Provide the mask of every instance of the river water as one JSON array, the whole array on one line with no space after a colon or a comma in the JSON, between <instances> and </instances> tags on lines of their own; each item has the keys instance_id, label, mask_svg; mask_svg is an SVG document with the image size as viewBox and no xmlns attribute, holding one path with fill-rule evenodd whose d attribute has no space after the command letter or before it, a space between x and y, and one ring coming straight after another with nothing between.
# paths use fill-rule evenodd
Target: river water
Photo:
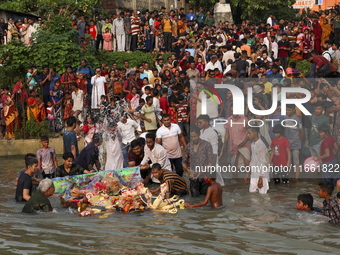
<instances>
[{"instance_id":1,"label":"river water","mask_svg":"<svg viewBox=\"0 0 340 255\"><path fill-rule=\"evenodd\" d=\"M311 192L318 203L323 202L317 195L318 181L314 180L295 182L285 186L281 185L277 186L270 184L270 189L268 195L252 194L248 193L248 185L244 183L242 179L234 180L227 180L223 195L224 208L214 210L208 207L180 210L176 215L147 211L143 213L132 213L128 214L114 213L105 218L91 217L81 218L70 210L62 208L58 198L50 198L56 213L43 213L32 215L20 213L24 205L13 201L15 190L14 181L17 171L23 167L23 157L0 158L0 227L0 254L340 254L340 227L331 225L325 217L308 212L297 211L295 206L297 194ZM193 203L203 200L203 197L194 199L188 196L185 201Z\"/></svg>"}]
</instances>

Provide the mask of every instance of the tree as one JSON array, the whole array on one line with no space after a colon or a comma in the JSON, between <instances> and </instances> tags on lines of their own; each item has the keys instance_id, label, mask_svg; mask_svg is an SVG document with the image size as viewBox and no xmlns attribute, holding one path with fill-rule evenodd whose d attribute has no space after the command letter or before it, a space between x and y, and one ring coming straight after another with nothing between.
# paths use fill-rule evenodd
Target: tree
<instances>
[{"instance_id":1,"label":"tree","mask_svg":"<svg viewBox=\"0 0 340 255\"><path fill-rule=\"evenodd\" d=\"M293 19L296 15L298 11L292 8L292 6L295 2L295 0L256 0L258 1L250 0L234 0L230 1L232 8L234 19L238 22L243 19L249 19L254 22L265 21L271 12L279 19Z\"/></svg>"},{"instance_id":2,"label":"tree","mask_svg":"<svg viewBox=\"0 0 340 255\"><path fill-rule=\"evenodd\" d=\"M5 0L0 2L0 8L21 12L26 12L33 13L39 16L43 17L47 17L59 14L60 9L66 10L66 9L69 4L69 13L75 12L73 11L79 10L85 13L85 14L92 15L93 9L101 4L103 0L79 0L75 1L63 0L28 0L22 1L24 0Z\"/></svg>"}]
</instances>

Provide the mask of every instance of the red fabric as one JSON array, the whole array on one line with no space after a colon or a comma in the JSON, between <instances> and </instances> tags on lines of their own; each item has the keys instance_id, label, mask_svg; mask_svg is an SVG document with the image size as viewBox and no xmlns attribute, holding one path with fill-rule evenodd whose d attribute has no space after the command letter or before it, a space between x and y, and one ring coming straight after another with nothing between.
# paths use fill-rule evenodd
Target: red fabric
<instances>
[{"instance_id":1,"label":"red fabric","mask_svg":"<svg viewBox=\"0 0 340 255\"><path fill-rule=\"evenodd\" d=\"M327 136L329 137L325 138L321 144L320 149L320 156L324 155L326 149L329 149L330 155L329 157L322 160L323 163L328 162L329 162L335 159L335 157L333 153L334 143L335 145L335 140L333 136Z\"/></svg>"},{"instance_id":2,"label":"red fabric","mask_svg":"<svg viewBox=\"0 0 340 255\"><path fill-rule=\"evenodd\" d=\"M273 164L275 166L287 166L288 160L288 156L287 151L286 149L290 147L288 139L284 137L283 137L279 139L275 138L272 141L271 147L272 147L274 151L274 155Z\"/></svg>"},{"instance_id":3,"label":"red fabric","mask_svg":"<svg viewBox=\"0 0 340 255\"><path fill-rule=\"evenodd\" d=\"M320 24L319 24L317 19L315 19L314 22L315 24L313 26L314 35L315 37L314 48L318 50L319 53L321 53L321 45L322 29Z\"/></svg>"},{"instance_id":4,"label":"red fabric","mask_svg":"<svg viewBox=\"0 0 340 255\"><path fill-rule=\"evenodd\" d=\"M169 106L169 104L167 98L163 97L161 97L160 100L160 107L161 109L166 111L167 112L168 112Z\"/></svg>"},{"instance_id":5,"label":"red fabric","mask_svg":"<svg viewBox=\"0 0 340 255\"><path fill-rule=\"evenodd\" d=\"M324 65L328 64L326 63L330 64L331 71L334 72L335 70L332 64L333 63L330 63L327 59L322 56L318 55L317 55L313 57L313 62L316 66L317 70L318 69Z\"/></svg>"},{"instance_id":6,"label":"red fabric","mask_svg":"<svg viewBox=\"0 0 340 255\"><path fill-rule=\"evenodd\" d=\"M176 109L173 109L169 107L168 109L168 113L171 117L171 123L178 124L176 119L177 115Z\"/></svg>"},{"instance_id":7,"label":"red fabric","mask_svg":"<svg viewBox=\"0 0 340 255\"><path fill-rule=\"evenodd\" d=\"M89 28L90 35L92 36L93 40L97 39L96 38L95 39L96 35L95 25L91 26Z\"/></svg>"},{"instance_id":8,"label":"red fabric","mask_svg":"<svg viewBox=\"0 0 340 255\"><path fill-rule=\"evenodd\" d=\"M78 85L78 87L81 91L82 89L85 95L87 94L87 86L85 84L85 79L82 79L80 82L77 78L76 82Z\"/></svg>"}]
</instances>

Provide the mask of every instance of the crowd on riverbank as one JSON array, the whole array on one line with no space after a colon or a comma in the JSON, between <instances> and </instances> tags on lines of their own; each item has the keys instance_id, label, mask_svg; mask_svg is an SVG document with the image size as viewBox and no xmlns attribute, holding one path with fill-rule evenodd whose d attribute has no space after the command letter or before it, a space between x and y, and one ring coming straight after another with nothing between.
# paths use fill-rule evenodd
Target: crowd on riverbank
<instances>
[{"instance_id":1,"label":"crowd on riverbank","mask_svg":"<svg viewBox=\"0 0 340 255\"><path fill-rule=\"evenodd\" d=\"M338 12L315 13L316 19L303 18L297 21L277 20L271 14L266 23L254 24L246 20L239 26L226 22L215 27L211 15L205 17L201 11L196 15L190 10L188 14L180 13L178 22L173 22L178 16L175 12L162 9L161 13L153 12L149 15L135 11L130 18L128 10L113 19L90 21L90 28L100 26L95 31L108 31L112 44L108 49L103 42L104 49L113 50L116 41L118 50L136 50L140 39L139 35L155 32L154 43L150 40L144 51L158 49L165 52L175 52L165 60L161 54L155 55L153 63L144 62L132 67L127 60L122 63L104 63L99 67L92 68L84 59L77 70L67 67L65 73L58 75L53 67L32 65L28 70L25 81L17 82L11 94L8 88L2 88L2 125L8 139L14 138L14 128L24 119L34 118L38 122L45 118L50 122L51 134L63 130L64 150L64 170L57 170L57 165L49 163L52 170L45 171L43 166L38 166L46 175L55 174L61 176L83 173L84 169L88 171L114 169L129 166L141 166L143 181L169 182L175 194L183 195L189 192L194 196L206 195L211 180L205 181L203 174L197 173L190 180L190 189L185 186L182 178L183 172L194 172L196 166L213 166L224 160L226 165L259 167L260 171L248 173L245 177L250 192L268 193L270 177L277 184L288 184L294 179L300 179L299 171L293 176L280 171L272 176L261 167L269 164L279 167L301 167L303 158L309 157L324 170L337 167L340 157L338 146L340 142L340 81L324 79L340 77L340 24ZM269 110L274 102L274 94L278 93L278 104L270 116L255 115L246 102L243 115L233 113L234 100L231 91L215 86L222 83L236 85L249 99L248 88L252 89L253 107L257 110ZM281 92L282 88L303 88L310 92L312 98L302 105L313 115L307 114L295 105L287 104L287 115L281 114ZM326 192L336 185L340 176L337 172L325 171L322 177L328 184L320 187ZM259 127L249 124L231 126L225 123L222 134L211 126L211 121L222 117L228 123L247 123L252 119ZM81 40L86 30L86 18L80 15L80 22L75 21ZM79 153L76 140L83 134L86 138L86 148ZM105 142L107 158L104 166L99 157L103 138ZM296 66L302 61L309 62L309 70L303 74ZM290 99L299 99L303 95L293 92L286 96ZM285 121L286 125L265 121L269 119ZM223 184L223 179L219 176L209 177ZM160 47L160 35L164 36L164 47ZM100 47L100 41L96 35L95 45ZM156 162L161 168L152 169ZM131 33L131 44L126 44ZM203 99L208 107L203 109ZM131 29L124 21L131 22ZM328 208L339 205L334 202ZM166 174L157 174L162 169ZM154 179L152 173L160 177ZM157 32L161 29L163 34Z\"/></svg>"}]
</instances>

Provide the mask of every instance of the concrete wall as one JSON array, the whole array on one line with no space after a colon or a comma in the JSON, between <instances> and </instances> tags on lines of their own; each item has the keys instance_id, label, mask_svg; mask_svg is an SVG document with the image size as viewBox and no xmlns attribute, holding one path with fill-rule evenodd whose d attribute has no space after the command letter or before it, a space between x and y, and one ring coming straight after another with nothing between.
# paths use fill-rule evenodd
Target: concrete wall
<instances>
[{"instance_id":1,"label":"concrete wall","mask_svg":"<svg viewBox=\"0 0 340 255\"><path fill-rule=\"evenodd\" d=\"M28 153L32 153L36 154L37 150L41 148L40 140L38 139L27 139L23 140L19 139L21 140L0 140L0 156L5 156L24 155ZM62 137L58 137L60 138L50 138L50 141L49 146L55 149L57 154L63 154L63 141ZM84 144L84 140L83 138L78 142L79 151L83 150Z\"/></svg>"}]
</instances>

